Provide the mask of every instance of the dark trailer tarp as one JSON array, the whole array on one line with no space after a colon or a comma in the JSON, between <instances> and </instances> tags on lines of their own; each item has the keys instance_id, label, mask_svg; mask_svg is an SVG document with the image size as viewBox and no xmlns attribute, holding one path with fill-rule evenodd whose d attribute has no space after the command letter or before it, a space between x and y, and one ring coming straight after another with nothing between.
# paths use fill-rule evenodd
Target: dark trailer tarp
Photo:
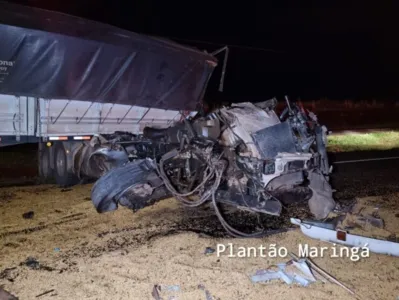
<instances>
[{"instance_id":1,"label":"dark trailer tarp","mask_svg":"<svg viewBox=\"0 0 399 300\"><path fill-rule=\"evenodd\" d=\"M0 1L0 94L10 94L22 96L30 96L51 99L68 99L143 106L165 109L188 110L195 110L199 101L201 101L210 76L218 61L212 55L165 40L138 34L107 25L56 12L12 4Z\"/></svg>"}]
</instances>

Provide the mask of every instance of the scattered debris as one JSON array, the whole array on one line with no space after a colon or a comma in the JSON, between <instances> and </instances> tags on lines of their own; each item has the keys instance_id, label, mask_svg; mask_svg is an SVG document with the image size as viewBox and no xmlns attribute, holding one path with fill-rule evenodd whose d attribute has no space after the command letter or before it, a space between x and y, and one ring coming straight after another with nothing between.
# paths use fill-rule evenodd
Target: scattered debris
<instances>
[{"instance_id":1,"label":"scattered debris","mask_svg":"<svg viewBox=\"0 0 399 300\"><path fill-rule=\"evenodd\" d=\"M384 227L384 221L378 216L379 215L374 213L371 215L364 215L359 213L357 214L347 214L344 221L345 225L344 227L345 229L350 228L357 228L355 227L362 228L366 230L367 230L370 225L374 227L375 227L383 229ZM334 229L336 228L332 228L330 229Z\"/></svg>"},{"instance_id":2,"label":"scattered debris","mask_svg":"<svg viewBox=\"0 0 399 300\"><path fill-rule=\"evenodd\" d=\"M199 284L198 287L200 290L204 291L206 299L207 300L213 300L213 298L211 294L205 287L203 284Z\"/></svg>"},{"instance_id":3,"label":"scattered debris","mask_svg":"<svg viewBox=\"0 0 399 300\"><path fill-rule=\"evenodd\" d=\"M5 290L4 289L0 287L0 300L18 300L18 298Z\"/></svg>"},{"instance_id":4,"label":"scattered debris","mask_svg":"<svg viewBox=\"0 0 399 300\"><path fill-rule=\"evenodd\" d=\"M180 286L178 285L162 285L164 286L158 285L154 285L154 287L152 293L153 298L157 300L163 300L163 299L160 295L161 291L176 292L180 291ZM176 299L174 295L169 297L168 296L168 300Z\"/></svg>"},{"instance_id":5,"label":"scattered debris","mask_svg":"<svg viewBox=\"0 0 399 300\"><path fill-rule=\"evenodd\" d=\"M268 270L264 270L258 271L255 275L251 277L252 282L256 283L257 282L270 281L275 279L279 279L283 280L287 284L297 283L305 287L312 283L317 281L305 260L293 261L295 260L291 260L286 263L281 263L277 265L278 271Z\"/></svg>"},{"instance_id":6,"label":"scattered debris","mask_svg":"<svg viewBox=\"0 0 399 300\"><path fill-rule=\"evenodd\" d=\"M76 214L72 214L65 216L61 217L61 219L68 219L82 216L86 216L86 214L82 213L74 213Z\"/></svg>"},{"instance_id":7,"label":"scattered debris","mask_svg":"<svg viewBox=\"0 0 399 300\"><path fill-rule=\"evenodd\" d=\"M210 247L206 247L204 254L211 254L215 252L215 249Z\"/></svg>"},{"instance_id":8,"label":"scattered debris","mask_svg":"<svg viewBox=\"0 0 399 300\"><path fill-rule=\"evenodd\" d=\"M151 294L155 300L162 300L162 299L159 294L160 290L161 292L161 287L158 285L154 285L153 289Z\"/></svg>"},{"instance_id":9,"label":"scattered debris","mask_svg":"<svg viewBox=\"0 0 399 300\"><path fill-rule=\"evenodd\" d=\"M35 270L39 270L54 271L55 269L51 267L40 264L36 259L32 257L28 257L25 261L20 264L22 266L24 265L30 268Z\"/></svg>"},{"instance_id":10,"label":"scattered debris","mask_svg":"<svg viewBox=\"0 0 399 300\"><path fill-rule=\"evenodd\" d=\"M160 300L164 299L159 294L163 291L173 292L177 292L181 290L179 285L163 285L163 286L156 284L158 285L154 285L153 289L151 294L155 300ZM199 284L197 289L203 290L205 294L206 300L213 300L211 293L207 290L203 284ZM168 300L177 299L174 295L168 297Z\"/></svg>"},{"instance_id":11,"label":"scattered debris","mask_svg":"<svg viewBox=\"0 0 399 300\"><path fill-rule=\"evenodd\" d=\"M21 216L25 219L32 219L34 216L34 211L29 211L25 213Z\"/></svg>"},{"instance_id":12,"label":"scattered debris","mask_svg":"<svg viewBox=\"0 0 399 300\"><path fill-rule=\"evenodd\" d=\"M40 297L53 292L56 290L52 289L47 291L46 291L38 295L36 295L36 298Z\"/></svg>"},{"instance_id":13,"label":"scattered debris","mask_svg":"<svg viewBox=\"0 0 399 300\"><path fill-rule=\"evenodd\" d=\"M59 191L61 192L68 192L73 190L74 189L68 188L66 189L64 188Z\"/></svg>"},{"instance_id":14,"label":"scattered debris","mask_svg":"<svg viewBox=\"0 0 399 300\"><path fill-rule=\"evenodd\" d=\"M387 237L387 241L395 242L395 243L399 241L399 240L396 234L392 233L394 234L392 234Z\"/></svg>"},{"instance_id":15,"label":"scattered debris","mask_svg":"<svg viewBox=\"0 0 399 300\"><path fill-rule=\"evenodd\" d=\"M363 216L358 220L363 221L364 221L365 224L369 224L375 227L380 228L384 228L384 221L378 216L379 217L373 216Z\"/></svg>"},{"instance_id":16,"label":"scattered debris","mask_svg":"<svg viewBox=\"0 0 399 300\"><path fill-rule=\"evenodd\" d=\"M17 272L17 268L15 267L11 267L13 268L7 268L0 272L0 279L5 279L11 282L15 282L13 281L18 277L19 273Z\"/></svg>"},{"instance_id":17,"label":"scattered debris","mask_svg":"<svg viewBox=\"0 0 399 300\"><path fill-rule=\"evenodd\" d=\"M351 247L356 247L367 248L368 251L395 256L399 256L399 243L397 243L385 240L380 240L361 236L348 234L346 231L336 230L332 230L316 226L305 222L299 219L291 218L291 223L300 226L302 232L306 235L312 238L317 239L328 242L345 245Z\"/></svg>"},{"instance_id":18,"label":"scattered debris","mask_svg":"<svg viewBox=\"0 0 399 300\"><path fill-rule=\"evenodd\" d=\"M39 269L40 265L40 264L36 259L32 257L28 257L24 263L20 263L23 265L23 264L32 269Z\"/></svg>"},{"instance_id":19,"label":"scattered debris","mask_svg":"<svg viewBox=\"0 0 399 300\"><path fill-rule=\"evenodd\" d=\"M180 291L180 286L178 285L164 285L162 289L169 291Z\"/></svg>"},{"instance_id":20,"label":"scattered debris","mask_svg":"<svg viewBox=\"0 0 399 300\"><path fill-rule=\"evenodd\" d=\"M338 224L338 220L339 222L340 218L336 218L330 221L331 222L326 221L322 221L308 220L304 220L304 223L309 224L320 227L328 229L332 229L332 230L336 229L336 228Z\"/></svg>"},{"instance_id":21,"label":"scattered debris","mask_svg":"<svg viewBox=\"0 0 399 300\"><path fill-rule=\"evenodd\" d=\"M302 258L304 259L300 259L308 263L316 271L327 279L343 288L347 291L353 295L355 295L355 292L336 279L336 278L331 275L318 266L308 258ZM293 257L296 261L300 261L300 260L294 253L290 253L291 257Z\"/></svg>"},{"instance_id":22,"label":"scattered debris","mask_svg":"<svg viewBox=\"0 0 399 300\"><path fill-rule=\"evenodd\" d=\"M54 248L55 253L56 252L59 252L60 250L60 248Z\"/></svg>"}]
</instances>

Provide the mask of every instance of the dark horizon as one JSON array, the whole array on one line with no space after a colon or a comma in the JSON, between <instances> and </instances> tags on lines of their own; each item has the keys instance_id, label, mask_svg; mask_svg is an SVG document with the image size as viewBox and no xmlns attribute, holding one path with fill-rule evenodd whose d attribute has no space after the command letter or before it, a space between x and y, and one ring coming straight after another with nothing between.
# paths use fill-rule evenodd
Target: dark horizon
<instances>
[{"instance_id":1,"label":"dark horizon","mask_svg":"<svg viewBox=\"0 0 399 300\"><path fill-rule=\"evenodd\" d=\"M336 2L309 3L301 6L293 1L266 2L254 1L250 4L208 5L179 4L174 7L169 3L158 1L135 1L131 4L120 1L77 1L64 3L51 1L29 0L17 0L12 2L54 10L110 24L139 33L161 36L211 52L225 45L230 45L230 51L225 80L225 90L222 94L217 91L220 76L221 62L215 73L208 89L207 98L236 101L258 101L287 94L294 98L314 100L322 98L337 100L349 99L358 100L376 99L381 100L399 98L399 60L398 56L399 44L396 40L399 29L399 20L395 18L399 10L399 3L378 3L367 1L350 1L341 6Z\"/></svg>"}]
</instances>

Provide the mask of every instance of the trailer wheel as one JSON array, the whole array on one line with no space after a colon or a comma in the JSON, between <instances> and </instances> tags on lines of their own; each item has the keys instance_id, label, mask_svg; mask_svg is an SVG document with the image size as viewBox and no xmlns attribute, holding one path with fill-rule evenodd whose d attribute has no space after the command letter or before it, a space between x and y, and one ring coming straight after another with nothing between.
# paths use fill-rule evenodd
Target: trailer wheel
<instances>
[{"instance_id":1,"label":"trailer wheel","mask_svg":"<svg viewBox=\"0 0 399 300\"><path fill-rule=\"evenodd\" d=\"M56 143L54 146L54 172L56 183L61 187L68 187L77 184L79 181L78 177L69 171L68 164L67 153L62 143Z\"/></svg>"},{"instance_id":2,"label":"trailer wheel","mask_svg":"<svg viewBox=\"0 0 399 300\"><path fill-rule=\"evenodd\" d=\"M50 149L47 147L40 147L39 150L39 175L40 179L43 183L47 183L51 181L52 178L53 180L53 169L51 168L50 159Z\"/></svg>"}]
</instances>

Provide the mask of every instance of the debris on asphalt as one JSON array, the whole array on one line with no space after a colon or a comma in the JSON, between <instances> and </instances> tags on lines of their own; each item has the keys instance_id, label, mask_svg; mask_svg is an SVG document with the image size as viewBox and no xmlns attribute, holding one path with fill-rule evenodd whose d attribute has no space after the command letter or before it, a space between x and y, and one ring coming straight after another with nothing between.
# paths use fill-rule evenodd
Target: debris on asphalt
<instances>
[{"instance_id":1,"label":"debris on asphalt","mask_svg":"<svg viewBox=\"0 0 399 300\"><path fill-rule=\"evenodd\" d=\"M0 289L0 300L17 300L20 298L18 298L2 288L1 286Z\"/></svg>"},{"instance_id":2,"label":"debris on asphalt","mask_svg":"<svg viewBox=\"0 0 399 300\"><path fill-rule=\"evenodd\" d=\"M283 281L288 284L296 283L300 285L305 287L312 283L317 281L308 265L305 260L297 260L299 261L290 260L289 262L277 264L278 270L261 270L251 277L251 280L253 283L269 281L276 279L279 279Z\"/></svg>"},{"instance_id":3,"label":"debris on asphalt","mask_svg":"<svg viewBox=\"0 0 399 300\"><path fill-rule=\"evenodd\" d=\"M315 270L321 275L325 278L338 285L350 293L350 294L355 295L355 292L346 286L341 282L337 279L315 264L311 259L307 258L301 258L301 259L294 254L295 253L290 253L290 256L297 261L304 261L309 264L311 268Z\"/></svg>"},{"instance_id":4,"label":"debris on asphalt","mask_svg":"<svg viewBox=\"0 0 399 300\"><path fill-rule=\"evenodd\" d=\"M38 295L36 295L36 298L38 298L42 296L46 295L55 291L56 290L53 289L46 291Z\"/></svg>"},{"instance_id":5,"label":"debris on asphalt","mask_svg":"<svg viewBox=\"0 0 399 300\"><path fill-rule=\"evenodd\" d=\"M211 254L215 252L215 249L210 247L206 247L204 254Z\"/></svg>"},{"instance_id":6,"label":"debris on asphalt","mask_svg":"<svg viewBox=\"0 0 399 300\"><path fill-rule=\"evenodd\" d=\"M34 216L34 211L29 211L25 213L21 216L25 219L32 219Z\"/></svg>"},{"instance_id":7,"label":"debris on asphalt","mask_svg":"<svg viewBox=\"0 0 399 300\"><path fill-rule=\"evenodd\" d=\"M302 232L309 237L323 241L339 244L351 247L358 247L367 250L367 251L395 256L399 256L399 243L371 238L357 235L353 235L341 230L332 230L316 226L305 222L299 219L291 218L291 222L292 224L300 226Z\"/></svg>"}]
</instances>

